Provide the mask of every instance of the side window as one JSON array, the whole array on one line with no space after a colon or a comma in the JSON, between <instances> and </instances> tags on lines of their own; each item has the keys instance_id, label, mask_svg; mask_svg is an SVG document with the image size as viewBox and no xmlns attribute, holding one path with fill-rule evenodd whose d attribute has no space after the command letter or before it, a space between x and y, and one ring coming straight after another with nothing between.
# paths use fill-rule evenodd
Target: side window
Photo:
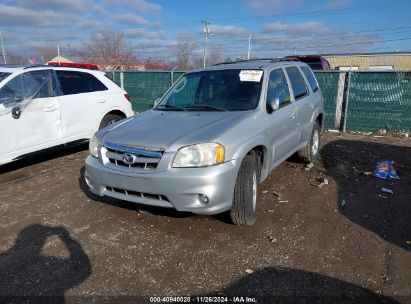
<instances>
[{"instance_id":1,"label":"side window","mask_svg":"<svg viewBox=\"0 0 411 304\"><path fill-rule=\"evenodd\" d=\"M306 67L307 66L302 66L301 69L303 72L305 76L308 81L311 88L313 92L316 92L318 89L319 88L317 82L313 73L310 68Z\"/></svg>"},{"instance_id":2,"label":"side window","mask_svg":"<svg viewBox=\"0 0 411 304\"><path fill-rule=\"evenodd\" d=\"M296 100L308 94L308 92L304 79L302 75L297 67L287 67L286 70L289 77L292 89L293 89L294 97Z\"/></svg>"},{"instance_id":3,"label":"side window","mask_svg":"<svg viewBox=\"0 0 411 304\"><path fill-rule=\"evenodd\" d=\"M91 88L89 83L86 78L82 77L83 73L75 71L67 71L57 70L56 72L58 80L59 80L61 88L63 95L67 95L83 93L90 92Z\"/></svg>"},{"instance_id":4,"label":"side window","mask_svg":"<svg viewBox=\"0 0 411 304\"><path fill-rule=\"evenodd\" d=\"M32 71L21 74L15 77L5 84L0 91L0 102L4 103L13 102L24 99L31 99L52 97L55 96L55 86L53 80L53 75L51 70L38 70L36 71Z\"/></svg>"},{"instance_id":5,"label":"side window","mask_svg":"<svg viewBox=\"0 0 411 304\"><path fill-rule=\"evenodd\" d=\"M88 73L82 73L82 76L87 79L91 88L91 91L95 92L96 91L104 91L109 89L99 80L93 75Z\"/></svg>"},{"instance_id":6,"label":"side window","mask_svg":"<svg viewBox=\"0 0 411 304\"><path fill-rule=\"evenodd\" d=\"M282 69L276 69L271 71L269 75L267 94L267 98L266 102L269 103L278 97L280 102L280 106L284 105L291 101L290 93L287 81L284 73Z\"/></svg>"}]
</instances>

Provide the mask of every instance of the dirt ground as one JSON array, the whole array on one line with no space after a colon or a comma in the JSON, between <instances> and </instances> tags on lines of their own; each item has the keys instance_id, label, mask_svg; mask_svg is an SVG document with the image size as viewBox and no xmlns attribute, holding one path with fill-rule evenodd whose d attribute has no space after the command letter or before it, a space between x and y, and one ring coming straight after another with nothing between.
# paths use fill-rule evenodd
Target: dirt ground
<instances>
[{"instance_id":1,"label":"dirt ground","mask_svg":"<svg viewBox=\"0 0 411 304\"><path fill-rule=\"evenodd\" d=\"M267 180L260 185L258 205L259 211L257 222L254 226L237 226L230 224L226 215L202 216L133 204L111 199L98 199L89 192L83 180L84 160L88 153L84 146L61 151L55 151L0 167L0 302L48 301L57 303L122 302L138 303L154 301L149 296L191 296L191 302L222 302L225 298L203 298L227 294L229 301L242 300L230 296L241 296L257 303L341 303L411 303L411 142L410 138L376 137L370 135L325 133L323 137L321 157L316 167L306 171L305 165L291 159L272 172ZM363 174L367 171L371 171L377 160L394 160L400 179L387 181ZM381 186L388 186L394 191L392 195L380 192ZM324 176L329 184L318 187ZM173 298L157 298L157 301L173 301ZM55 296L34 299L32 295Z\"/></svg>"}]
</instances>

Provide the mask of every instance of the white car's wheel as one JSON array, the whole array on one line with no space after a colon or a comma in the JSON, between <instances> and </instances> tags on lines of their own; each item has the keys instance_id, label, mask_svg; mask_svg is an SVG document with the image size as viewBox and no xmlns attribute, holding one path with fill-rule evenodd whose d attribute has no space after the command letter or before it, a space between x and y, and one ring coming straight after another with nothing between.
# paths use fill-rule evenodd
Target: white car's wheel
<instances>
[{"instance_id":1,"label":"white car's wheel","mask_svg":"<svg viewBox=\"0 0 411 304\"><path fill-rule=\"evenodd\" d=\"M125 116L121 116L116 114L106 114L108 115L104 116L100 124L99 129L99 130L111 124L113 124L118 121L125 118Z\"/></svg>"}]
</instances>

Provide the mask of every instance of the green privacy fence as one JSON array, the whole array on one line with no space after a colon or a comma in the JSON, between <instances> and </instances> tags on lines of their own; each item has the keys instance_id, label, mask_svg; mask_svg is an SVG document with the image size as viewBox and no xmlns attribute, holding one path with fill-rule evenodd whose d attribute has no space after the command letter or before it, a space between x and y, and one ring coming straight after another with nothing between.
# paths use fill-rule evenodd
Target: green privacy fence
<instances>
[{"instance_id":1,"label":"green privacy fence","mask_svg":"<svg viewBox=\"0 0 411 304\"><path fill-rule=\"evenodd\" d=\"M411 72L352 72L350 79L349 94L347 104L346 130L351 131L373 131L383 129L390 131L411 131Z\"/></svg>"},{"instance_id":2,"label":"green privacy fence","mask_svg":"<svg viewBox=\"0 0 411 304\"><path fill-rule=\"evenodd\" d=\"M112 78L115 83L123 88L132 97L133 111L141 112L146 110L153 105L153 103L156 99L161 97L167 90L184 72L158 71L125 71L121 72L107 72Z\"/></svg>"},{"instance_id":3,"label":"green privacy fence","mask_svg":"<svg viewBox=\"0 0 411 304\"><path fill-rule=\"evenodd\" d=\"M325 128L352 131L361 131L365 132L383 129L390 131L411 131L411 72L394 72L380 71L366 72L316 71L315 74L324 97L325 123ZM161 97L174 82L185 73L181 72L159 71L125 71L121 72L107 72L117 84L125 89L132 98L133 109L139 112L147 110L157 98Z\"/></svg>"},{"instance_id":4,"label":"green privacy fence","mask_svg":"<svg viewBox=\"0 0 411 304\"><path fill-rule=\"evenodd\" d=\"M336 114L337 100L338 98L339 84L341 76L344 76L344 73L334 72L314 72L322 92L324 99L325 124L325 129L336 129Z\"/></svg>"}]
</instances>

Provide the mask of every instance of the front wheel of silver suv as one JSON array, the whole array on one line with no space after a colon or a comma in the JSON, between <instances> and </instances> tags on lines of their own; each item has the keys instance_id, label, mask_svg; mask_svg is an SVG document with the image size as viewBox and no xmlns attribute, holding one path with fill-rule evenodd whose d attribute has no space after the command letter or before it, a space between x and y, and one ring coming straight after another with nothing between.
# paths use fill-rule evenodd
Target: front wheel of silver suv
<instances>
[{"instance_id":1,"label":"front wheel of silver suv","mask_svg":"<svg viewBox=\"0 0 411 304\"><path fill-rule=\"evenodd\" d=\"M233 204L230 212L230 216L233 223L239 225L252 225L256 220L256 209L258 189L258 163L255 154L252 153L245 156L239 170L234 190L234 195Z\"/></svg>"},{"instance_id":2,"label":"front wheel of silver suv","mask_svg":"<svg viewBox=\"0 0 411 304\"><path fill-rule=\"evenodd\" d=\"M309 144L305 147L299 150L298 153L299 158L304 161L314 163L318 159L320 148L320 142L321 128L318 122L319 121L316 121L313 127Z\"/></svg>"}]
</instances>

